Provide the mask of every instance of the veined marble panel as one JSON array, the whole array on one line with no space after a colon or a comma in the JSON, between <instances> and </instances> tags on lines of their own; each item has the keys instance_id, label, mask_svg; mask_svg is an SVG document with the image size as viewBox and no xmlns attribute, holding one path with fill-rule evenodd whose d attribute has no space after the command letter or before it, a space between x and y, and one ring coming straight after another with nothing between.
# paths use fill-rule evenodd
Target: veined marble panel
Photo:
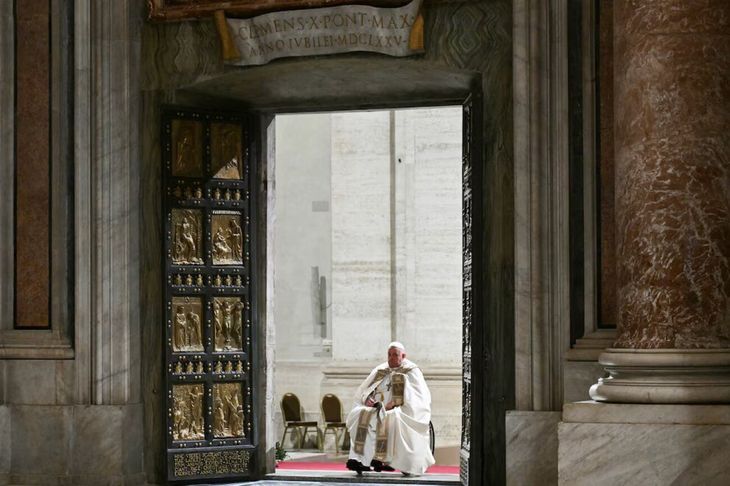
<instances>
[{"instance_id":1,"label":"veined marble panel","mask_svg":"<svg viewBox=\"0 0 730 486\"><path fill-rule=\"evenodd\" d=\"M121 439L123 428L123 419L124 407L116 406L80 406L74 408L73 427L74 440L72 442L72 470L75 474L116 476L122 474L121 459L124 445Z\"/></svg>"},{"instance_id":2,"label":"veined marble panel","mask_svg":"<svg viewBox=\"0 0 730 486\"><path fill-rule=\"evenodd\" d=\"M701 484L707 486L726 485L730 474L730 463L726 454L730 447L730 425L621 424L589 423L563 423L558 426L559 444L558 463L560 485L634 485Z\"/></svg>"},{"instance_id":3,"label":"veined marble panel","mask_svg":"<svg viewBox=\"0 0 730 486\"><path fill-rule=\"evenodd\" d=\"M36 405L69 404L73 403L74 391L74 362L66 360L51 361L47 360L9 360L4 363L6 371L5 378L6 403L11 404Z\"/></svg>"},{"instance_id":4,"label":"veined marble panel","mask_svg":"<svg viewBox=\"0 0 730 486\"><path fill-rule=\"evenodd\" d=\"M142 431L139 425L142 415L142 405L101 406L13 405L0 407L0 484L29 484L50 485L145 484L142 456Z\"/></svg>"},{"instance_id":5,"label":"veined marble panel","mask_svg":"<svg viewBox=\"0 0 730 486\"><path fill-rule=\"evenodd\" d=\"M506 436L507 484L516 486L536 484L545 485L552 485L557 484L557 447L558 443L557 426L561 418L561 412L542 412L508 411L506 415Z\"/></svg>"},{"instance_id":6,"label":"veined marble panel","mask_svg":"<svg viewBox=\"0 0 730 486\"><path fill-rule=\"evenodd\" d=\"M11 421L11 434L10 471L11 475L21 474L28 475L58 476L67 474L70 456L69 445L72 439L72 425L73 407L28 405L26 406L12 406L10 415ZM25 480L16 482L26 484Z\"/></svg>"},{"instance_id":7,"label":"veined marble panel","mask_svg":"<svg viewBox=\"0 0 730 486\"><path fill-rule=\"evenodd\" d=\"M3 475L8 473L10 468L10 455L11 435L10 412L9 407L0 404L0 484L4 484L3 479Z\"/></svg>"},{"instance_id":8,"label":"veined marble panel","mask_svg":"<svg viewBox=\"0 0 730 486\"><path fill-rule=\"evenodd\" d=\"M53 361L37 360L10 360L5 362L6 370L6 384L7 402L18 404L56 404L55 383L55 366Z\"/></svg>"}]
</instances>

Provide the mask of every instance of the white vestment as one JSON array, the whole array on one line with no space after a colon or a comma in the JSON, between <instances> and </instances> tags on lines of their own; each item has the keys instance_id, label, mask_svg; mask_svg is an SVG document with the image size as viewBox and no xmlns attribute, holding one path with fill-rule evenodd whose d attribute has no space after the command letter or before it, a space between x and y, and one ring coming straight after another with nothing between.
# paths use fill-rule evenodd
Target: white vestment
<instances>
[{"instance_id":1,"label":"white vestment","mask_svg":"<svg viewBox=\"0 0 730 486\"><path fill-rule=\"evenodd\" d=\"M375 368L357 390L353 408L347 417L346 423L351 439L349 458L356 460L368 467L374 458L401 471L413 474L423 474L429 466L435 463L429 444L429 425L431 413L431 396L420 369L412 362L405 359L399 368L390 368L386 362ZM365 406L369 397L383 405L379 408ZM400 404L387 412L384 406L392 400Z\"/></svg>"}]
</instances>

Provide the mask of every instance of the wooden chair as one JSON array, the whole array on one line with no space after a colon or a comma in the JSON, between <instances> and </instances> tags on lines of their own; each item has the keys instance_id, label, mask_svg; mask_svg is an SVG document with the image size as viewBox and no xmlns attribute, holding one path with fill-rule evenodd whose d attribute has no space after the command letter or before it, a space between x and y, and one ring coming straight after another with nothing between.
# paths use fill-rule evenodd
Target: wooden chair
<instances>
[{"instance_id":1,"label":"wooden chair","mask_svg":"<svg viewBox=\"0 0 730 486\"><path fill-rule=\"evenodd\" d=\"M321 448L321 432L316 421L305 421L301 419L303 415L299 399L294 393L285 393L281 400L281 409L285 428L283 434L281 443L283 447L287 432L290 428L294 430L298 438L297 445L299 449L303 448L305 437L311 426L317 434L317 448Z\"/></svg>"},{"instance_id":2,"label":"wooden chair","mask_svg":"<svg viewBox=\"0 0 730 486\"><path fill-rule=\"evenodd\" d=\"M343 450L347 448L345 441L348 437L346 425L342 418L342 405L340 400L335 394L325 394L321 401L321 408L324 425L324 430L322 436L322 446L320 450L324 449L324 440L328 431L332 431L335 437L335 446L336 454L339 454L340 435L344 432L343 436Z\"/></svg>"}]
</instances>

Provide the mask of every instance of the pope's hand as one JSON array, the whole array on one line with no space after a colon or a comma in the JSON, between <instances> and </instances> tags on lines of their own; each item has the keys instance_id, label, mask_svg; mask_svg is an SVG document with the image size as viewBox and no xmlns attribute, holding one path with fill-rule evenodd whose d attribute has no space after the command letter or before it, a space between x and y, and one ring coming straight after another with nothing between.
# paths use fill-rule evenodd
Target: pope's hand
<instances>
[{"instance_id":1,"label":"pope's hand","mask_svg":"<svg viewBox=\"0 0 730 486\"><path fill-rule=\"evenodd\" d=\"M394 401L391 401L387 403L385 407L386 410L390 410L396 407L396 405Z\"/></svg>"},{"instance_id":2,"label":"pope's hand","mask_svg":"<svg viewBox=\"0 0 730 486\"><path fill-rule=\"evenodd\" d=\"M376 401L374 400L370 397L368 397L365 403L366 406L371 407L375 406Z\"/></svg>"}]
</instances>

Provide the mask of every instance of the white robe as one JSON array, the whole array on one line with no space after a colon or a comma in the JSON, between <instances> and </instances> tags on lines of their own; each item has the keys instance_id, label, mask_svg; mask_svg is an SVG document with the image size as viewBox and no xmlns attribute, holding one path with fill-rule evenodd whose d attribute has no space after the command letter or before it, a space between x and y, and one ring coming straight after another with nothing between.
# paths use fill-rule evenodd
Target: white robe
<instances>
[{"instance_id":1,"label":"white robe","mask_svg":"<svg viewBox=\"0 0 730 486\"><path fill-rule=\"evenodd\" d=\"M346 424L351 438L350 459L355 459L368 467L374 458L388 464L401 471L413 474L423 474L429 466L435 463L429 444L429 425L431 413L431 396L420 369L412 362L406 359L399 368L391 369L386 362L375 368L357 390L354 405L346 420ZM398 373L405 378L403 390L403 404L386 412L384 406L393 399L393 381L394 373ZM379 410L374 407L368 407L364 404L371 395L384 405ZM357 447L358 427L362 427L360 447ZM376 450L380 431L381 447ZM387 446L383 442L387 436ZM379 378L383 381L376 385Z\"/></svg>"}]
</instances>

